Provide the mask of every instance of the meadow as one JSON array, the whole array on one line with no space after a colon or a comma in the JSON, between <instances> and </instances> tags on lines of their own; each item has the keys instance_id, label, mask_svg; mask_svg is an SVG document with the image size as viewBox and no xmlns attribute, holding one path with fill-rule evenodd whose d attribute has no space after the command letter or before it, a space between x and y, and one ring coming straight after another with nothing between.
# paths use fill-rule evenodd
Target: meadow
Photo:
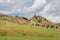
<instances>
[{"instance_id":1,"label":"meadow","mask_svg":"<svg viewBox=\"0 0 60 40\"><path fill-rule=\"evenodd\" d=\"M11 36L13 37L9 36L4 36L2 37L1 35L0 40L60 40L60 38L52 37L47 36L49 37L44 36L46 37L42 36L44 37L40 36L18 36L20 37L13 36L15 37Z\"/></svg>"},{"instance_id":2,"label":"meadow","mask_svg":"<svg viewBox=\"0 0 60 40\"><path fill-rule=\"evenodd\" d=\"M60 30L58 29L52 29L41 27L40 27L36 26L38 27L26 25L20 25L12 23L9 24L0 24L0 40L60 40Z\"/></svg>"}]
</instances>

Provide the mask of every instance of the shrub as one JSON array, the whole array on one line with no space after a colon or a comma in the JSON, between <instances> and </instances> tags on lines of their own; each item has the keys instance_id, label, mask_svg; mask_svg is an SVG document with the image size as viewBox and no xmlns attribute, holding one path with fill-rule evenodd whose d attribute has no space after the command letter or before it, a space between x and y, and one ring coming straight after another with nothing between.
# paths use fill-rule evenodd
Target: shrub
<instances>
[{"instance_id":1,"label":"shrub","mask_svg":"<svg viewBox=\"0 0 60 40\"><path fill-rule=\"evenodd\" d=\"M46 28L49 28L49 26L48 24Z\"/></svg>"},{"instance_id":2,"label":"shrub","mask_svg":"<svg viewBox=\"0 0 60 40\"><path fill-rule=\"evenodd\" d=\"M36 24L36 26L41 26L38 24Z\"/></svg>"},{"instance_id":3,"label":"shrub","mask_svg":"<svg viewBox=\"0 0 60 40\"><path fill-rule=\"evenodd\" d=\"M37 16L35 14L34 17L35 18L37 19Z\"/></svg>"},{"instance_id":4,"label":"shrub","mask_svg":"<svg viewBox=\"0 0 60 40\"><path fill-rule=\"evenodd\" d=\"M5 18L3 18L3 20L8 20Z\"/></svg>"},{"instance_id":5,"label":"shrub","mask_svg":"<svg viewBox=\"0 0 60 40\"><path fill-rule=\"evenodd\" d=\"M56 26L56 30L58 27L59 26Z\"/></svg>"},{"instance_id":6,"label":"shrub","mask_svg":"<svg viewBox=\"0 0 60 40\"><path fill-rule=\"evenodd\" d=\"M39 22L43 21L41 20L41 19L37 21Z\"/></svg>"},{"instance_id":7,"label":"shrub","mask_svg":"<svg viewBox=\"0 0 60 40\"><path fill-rule=\"evenodd\" d=\"M54 25L53 25L49 28L54 28Z\"/></svg>"}]
</instances>

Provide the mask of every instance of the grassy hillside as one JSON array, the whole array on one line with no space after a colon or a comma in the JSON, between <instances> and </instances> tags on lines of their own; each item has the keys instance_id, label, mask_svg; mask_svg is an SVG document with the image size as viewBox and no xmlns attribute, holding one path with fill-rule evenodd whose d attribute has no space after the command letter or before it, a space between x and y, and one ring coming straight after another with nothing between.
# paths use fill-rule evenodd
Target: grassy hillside
<instances>
[{"instance_id":1,"label":"grassy hillside","mask_svg":"<svg viewBox=\"0 0 60 40\"><path fill-rule=\"evenodd\" d=\"M10 22L18 24L28 24L29 20L24 17L15 16L11 16L0 14L0 23L5 23ZM5 22L6 21L8 22Z\"/></svg>"},{"instance_id":2,"label":"grassy hillside","mask_svg":"<svg viewBox=\"0 0 60 40\"><path fill-rule=\"evenodd\" d=\"M31 20L33 21L34 19L35 24L37 22L41 23L41 20L39 16L36 16L39 18L35 20L35 16L34 18L30 20L26 19L27 18L15 16L15 17L5 15L1 15L0 18L0 40L60 40L60 29L52 28L45 28L45 26L31 26L30 24ZM47 23L48 23L52 24L47 20L46 19L42 21L42 25L44 21ZM46 23L45 25L47 25Z\"/></svg>"},{"instance_id":3,"label":"grassy hillside","mask_svg":"<svg viewBox=\"0 0 60 40\"><path fill-rule=\"evenodd\" d=\"M51 22L45 18L41 16L38 16L34 15L29 21L27 18L23 17L15 16L11 16L0 14L0 23L5 23L5 24L9 22L10 22L18 24L28 25L32 26L36 26L43 27L44 26L46 28L56 28L56 30L59 26ZM7 21L7 22L6 23L6 21Z\"/></svg>"},{"instance_id":4,"label":"grassy hillside","mask_svg":"<svg viewBox=\"0 0 60 40\"><path fill-rule=\"evenodd\" d=\"M32 27L28 25L20 25L12 23L10 24L0 24L0 35L40 35L53 36L57 36L54 34L60 33L60 31L57 29L49 29L36 26L38 27Z\"/></svg>"},{"instance_id":5,"label":"grassy hillside","mask_svg":"<svg viewBox=\"0 0 60 40\"><path fill-rule=\"evenodd\" d=\"M1 15L0 18L0 35L43 35L50 36L48 35L52 36L51 35L55 36L55 33L58 34L58 31L60 33L59 29L54 28L50 29L51 28L44 28L44 26L31 26L28 19L24 18L25 17L20 17L16 16L14 17L5 15ZM46 19L39 16L34 16L30 21L31 23L31 20L35 22L36 24L36 22L41 24L39 25L43 25L42 24L46 25L51 24L52 26L52 23L47 20ZM45 22L49 24L45 24L44 23L44 21L47 21Z\"/></svg>"},{"instance_id":6,"label":"grassy hillside","mask_svg":"<svg viewBox=\"0 0 60 40\"><path fill-rule=\"evenodd\" d=\"M0 40L60 40L60 30L58 29L49 29L42 27L44 28L40 27L36 26L38 27L32 27L28 25L20 25L12 23L10 24L0 24Z\"/></svg>"}]
</instances>

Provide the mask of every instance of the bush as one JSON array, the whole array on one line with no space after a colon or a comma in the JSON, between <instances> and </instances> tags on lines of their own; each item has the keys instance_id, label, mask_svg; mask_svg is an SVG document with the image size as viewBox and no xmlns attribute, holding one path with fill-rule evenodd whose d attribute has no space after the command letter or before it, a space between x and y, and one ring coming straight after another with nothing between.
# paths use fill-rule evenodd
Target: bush
<instances>
[{"instance_id":1,"label":"bush","mask_svg":"<svg viewBox=\"0 0 60 40\"><path fill-rule=\"evenodd\" d=\"M53 25L49 28L54 28L54 25Z\"/></svg>"},{"instance_id":2,"label":"bush","mask_svg":"<svg viewBox=\"0 0 60 40\"><path fill-rule=\"evenodd\" d=\"M56 30L58 27L59 26L56 26Z\"/></svg>"},{"instance_id":3,"label":"bush","mask_svg":"<svg viewBox=\"0 0 60 40\"><path fill-rule=\"evenodd\" d=\"M3 18L3 20L8 20L5 18Z\"/></svg>"},{"instance_id":4,"label":"bush","mask_svg":"<svg viewBox=\"0 0 60 40\"><path fill-rule=\"evenodd\" d=\"M36 24L36 26L41 26L38 24Z\"/></svg>"},{"instance_id":5,"label":"bush","mask_svg":"<svg viewBox=\"0 0 60 40\"><path fill-rule=\"evenodd\" d=\"M48 24L46 28L49 28L49 26Z\"/></svg>"}]
</instances>

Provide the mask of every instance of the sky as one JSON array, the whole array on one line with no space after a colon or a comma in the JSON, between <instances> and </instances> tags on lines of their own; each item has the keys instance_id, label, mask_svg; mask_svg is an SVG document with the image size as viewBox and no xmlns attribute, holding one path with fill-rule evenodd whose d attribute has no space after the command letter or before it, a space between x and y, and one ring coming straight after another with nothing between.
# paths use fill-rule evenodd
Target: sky
<instances>
[{"instance_id":1,"label":"sky","mask_svg":"<svg viewBox=\"0 0 60 40\"><path fill-rule=\"evenodd\" d=\"M0 0L0 14L5 14L14 16L18 15L19 16L23 16L27 18L30 18L34 16L32 15L38 15L42 16L55 23L60 23L60 0Z\"/></svg>"}]
</instances>

